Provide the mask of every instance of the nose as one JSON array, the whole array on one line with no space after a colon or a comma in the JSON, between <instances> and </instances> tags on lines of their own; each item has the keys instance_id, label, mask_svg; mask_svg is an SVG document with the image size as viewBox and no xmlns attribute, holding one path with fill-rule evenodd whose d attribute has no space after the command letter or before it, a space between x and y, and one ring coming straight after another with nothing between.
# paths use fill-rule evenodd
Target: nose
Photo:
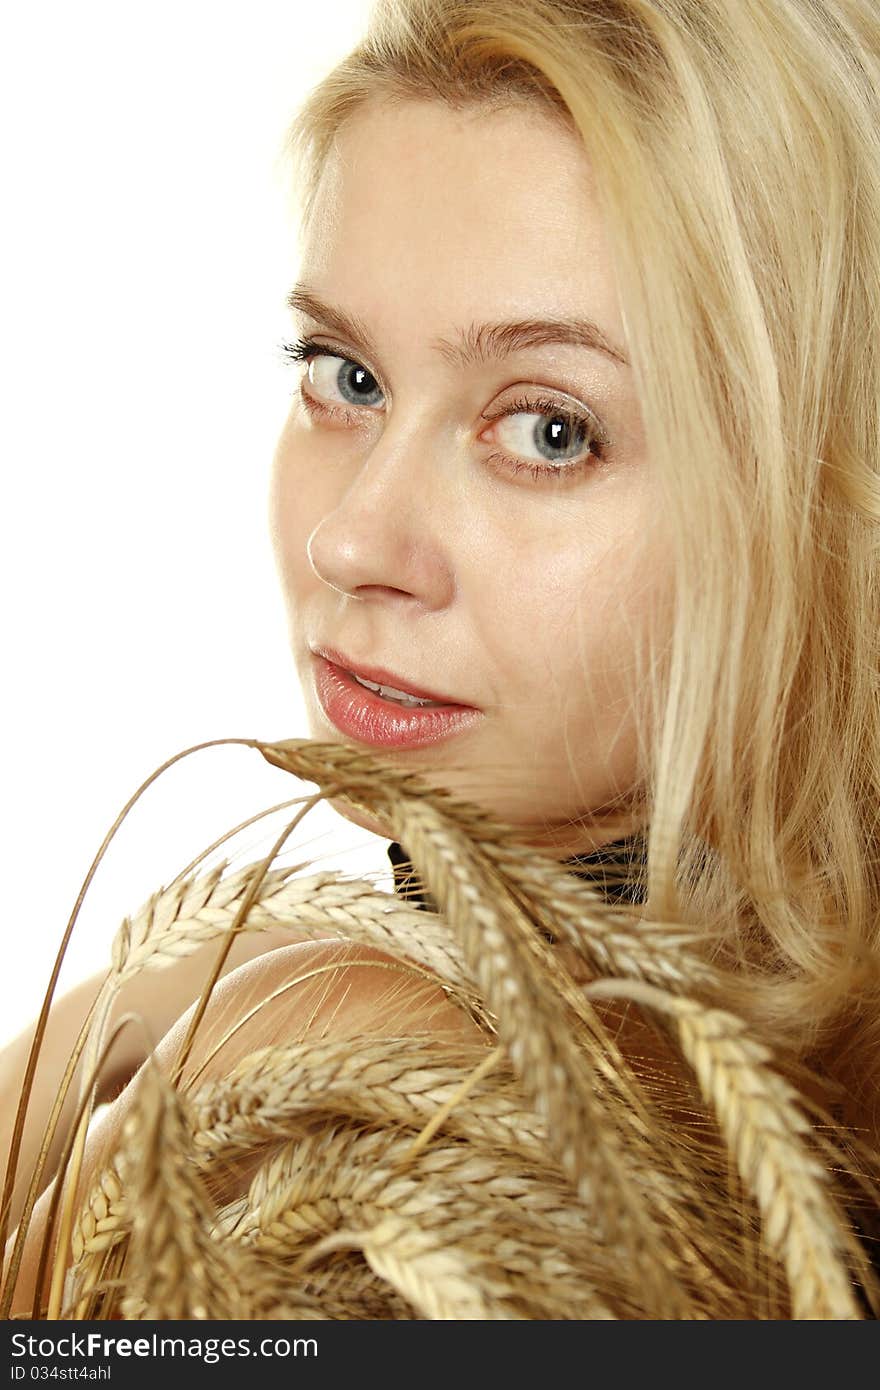
<instances>
[{"instance_id":1,"label":"nose","mask_svg":"<svg viewBox=\"0 0 880 1390\"><path fill-rule=\"evenodd\" d=\"M316 525L307 542L307 557L316 576L339 593L358 600L400 601L403 597L430 610L445 607L454 593L454 573L451 560L452 520L441 496L443 473L421 431L395 439L388 425L382 436L359 463L338 503Z\"/></svg>"}]
</instances>

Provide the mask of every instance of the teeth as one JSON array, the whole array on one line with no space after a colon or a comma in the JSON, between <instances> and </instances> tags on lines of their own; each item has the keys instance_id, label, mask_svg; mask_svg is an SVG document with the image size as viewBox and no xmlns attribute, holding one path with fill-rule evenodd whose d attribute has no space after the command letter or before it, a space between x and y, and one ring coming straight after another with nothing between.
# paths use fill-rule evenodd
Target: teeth
<instances>
[{"instance_id":1,"label":"teeth","mask_svg":"<svg viewBox=\"0 0 880 1390\"><path fill-rule=\"evenodd\" d=\"M435 705L439 705L440 702L417 698L391 687L382 685L357 676L351 673L359 684L377 693L382 697L403 705L419 707Z\"/></svg>"}]
</instances>

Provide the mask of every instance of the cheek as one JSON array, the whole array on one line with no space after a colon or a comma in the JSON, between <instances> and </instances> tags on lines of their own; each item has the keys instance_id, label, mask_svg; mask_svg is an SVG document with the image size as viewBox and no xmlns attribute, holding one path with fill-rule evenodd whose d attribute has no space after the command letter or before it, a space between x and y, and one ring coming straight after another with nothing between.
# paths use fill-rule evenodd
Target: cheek
<instances>
[{"instance_id":1,"label":"cheek","mask_svg":"<svg viewBox=\"0 0 880 1390\"><path fill-rule=\"evenodd\" d=\"M581 517L562 515L537 530L533 525L509 526L495 538L489 584L484 551L474 572L474 588L483 611L483 628L495 647L498 667L516 685L535 684L546 688L546 679L559 679L571 663L573 643L579 628L602 624L596 609L606 606L617 583L613 543L595 527L585 527Z\"/></svg>"},{"instance_id":2,"label":"cheek","mask_svg":"<svg viewBox=\"0 0 880 1390\"><path fill-rule=\"evenodd\" d=\"M661 545L641 537L638 547L621 537L589 578L568 644L571 665L559 679L561 688L567 676L569 695L567 713L568 735L580 733L585 741L596 737L607 754L607 767L616 780L629 780L640 736L647 738L650 713L648 676L656 643L662 645L669 612L666 600L670 558Z\"/></svg>"},{"instance_id":3,"label":"cheek","mask_svg":"<svg viewBox=\"0 0 880 1390\"><path fill-rule=\"evenodd\" d=\"M518 689L526 723L532 714L545 713L540 725L552 742L555 733L566 744L575 735L592 731L610 739L619 737L638 696L640 661L647 639L662 619L667 564L662 544L639 524L619 526L612 533L595 518L589 524L563 517L540 547L520 546L495 572L500 576L486 600L490 610L483 630L494 633L494 665L511 689Z\"/></svg>"}]
</instances>

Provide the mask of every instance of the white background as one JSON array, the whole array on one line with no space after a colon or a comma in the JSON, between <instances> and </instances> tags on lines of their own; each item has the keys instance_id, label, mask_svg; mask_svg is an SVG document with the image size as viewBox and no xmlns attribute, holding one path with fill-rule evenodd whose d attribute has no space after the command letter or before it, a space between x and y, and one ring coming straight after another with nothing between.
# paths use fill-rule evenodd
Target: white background
<instances>
[{"instance_id":1,"label":"white background","mask_svg":"<svg viewBox=\"0 0 880 1390\"><path fill-rule=\"evenodd\" d=\"M269 542L267 514L268 467L292 382L277 364L276 343L290 329L281 307L296 264L277 158L288 122L306 89L355 42L369 12L365 0L249 0L155 0L148 6L105 0L7 4L0 39L2 397L3 779L0 1042L37 1013L58 942L93 855L123 804L155 767L189 744L223 736L308 737ZM219 748L196 754L153 785L122 827L86 899L63 978L66 986L103 965L117 923L217 836L263 807L315 788L270 767L249 749ZM329 865L387 867L386 845L326 810L319 823L311 813L297 843ZM236 840L235 866L260 858L280 820Z\"/></svg>"}]
</instances>

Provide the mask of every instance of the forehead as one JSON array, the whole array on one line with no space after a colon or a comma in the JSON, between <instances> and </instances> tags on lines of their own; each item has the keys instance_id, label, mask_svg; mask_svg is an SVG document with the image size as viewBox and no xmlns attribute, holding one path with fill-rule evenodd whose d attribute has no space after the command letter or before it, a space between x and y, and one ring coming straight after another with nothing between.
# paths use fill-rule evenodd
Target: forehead
<instances>
[{"instance_id":1,"label":"forehead","mask_svg":"<svg viewBox=\"0 0 880 1390\"><path fill-rule=\"evenodd\" d=\"M515 316L589 314L620 339L624 338L608 241L600 213L588 156L577 136L535 102L496 108L473 106L457 110L437 101L370 104L345 125L323 170L312 215L304 234L303 275L320 294L376 323L388 319L389 311L436 324Z\"/></svg>"}]
</instances>

